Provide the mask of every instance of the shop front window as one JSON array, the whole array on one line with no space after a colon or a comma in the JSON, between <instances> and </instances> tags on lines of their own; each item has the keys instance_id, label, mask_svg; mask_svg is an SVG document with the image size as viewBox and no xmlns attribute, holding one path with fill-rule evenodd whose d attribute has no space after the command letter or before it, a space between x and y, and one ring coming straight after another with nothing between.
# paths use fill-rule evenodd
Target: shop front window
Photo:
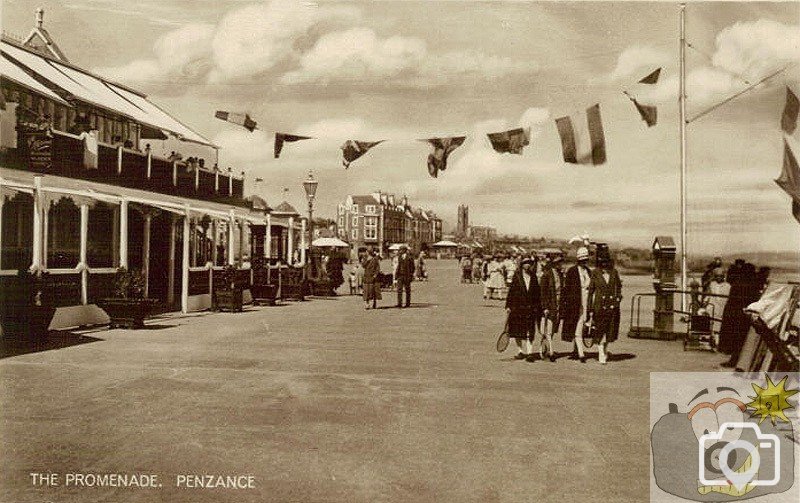
<instances>
[{"instance_id":1,"label":"shop front window","mask_svg":"<svg viewBox=\"0 0 800 503\"><path fill-rule=\"evenodd\" d=\"M2 206L2 221L0 225L2 229L2 249L0 249L0 269L11 270L27 269L31 265L32 259L33 237L33 199L30 194L18 193L13 197L0 202Z\"/></svg>"},{"instance_id":2,"label":"shop front window","mask_svg":"<svg viewBox=\"0 0 800 503\"><path fill-rule=\"evenodd\" d=\"M80 209L70 198L63 198L50 206L48 213L47 258L47 267L52 269L65 268L73 268L78 265L80 257Z\"/></svg>"}]
</instances>

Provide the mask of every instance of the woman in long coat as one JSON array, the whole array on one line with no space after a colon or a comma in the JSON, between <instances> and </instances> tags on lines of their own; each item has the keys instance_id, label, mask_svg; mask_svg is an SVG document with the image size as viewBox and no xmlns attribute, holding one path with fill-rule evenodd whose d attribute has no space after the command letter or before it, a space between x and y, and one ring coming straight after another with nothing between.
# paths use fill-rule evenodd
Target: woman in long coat
<instances>
[{"instance_id":1,"label":"woman in long coat","mask_svg":"<svg viewBox=\"0 0 800 503\"><path fill-rule=\"evenodd\" d=\"M536 276L533 270L533 260L527 258L522 262L521 267L512 279L505 305L508 313L508 327L509 337L515 338L519 351L515 358L533 361L532 344L536 334L536 328L541 315L540 291Z\"/></svg>"},{"instance_id":2,"label":"woman in long coat","mask_svg":"<svg viewBox=\"0 0 800 503\"><path fill-rule=\"evenodd\" d=\"M363 262L364 273L363 288L363 297L365 304L365 309L369 309L371 301L372 309L376 308L376 304L377 300L381 300L380 266L380 262L376 251L370 250L369 251Z\"/></svg>"},{"instance_id":3,"label":"woman in long coat","mask_svg":"<svg viewBox=\"0 0 800 503\"><path fill-rule=\"evenodd\" d=\"M620 319L620 305L622 298L622 283L618 272L613 265L613 261L609 258L599 258L596 269L591 272L588 299L589 311L593 326L593 338L599 349L599 360L601 364L605 364L607 360L606 350L608 344L617 340L619 331Z\"/></svg>"}]
</instances>

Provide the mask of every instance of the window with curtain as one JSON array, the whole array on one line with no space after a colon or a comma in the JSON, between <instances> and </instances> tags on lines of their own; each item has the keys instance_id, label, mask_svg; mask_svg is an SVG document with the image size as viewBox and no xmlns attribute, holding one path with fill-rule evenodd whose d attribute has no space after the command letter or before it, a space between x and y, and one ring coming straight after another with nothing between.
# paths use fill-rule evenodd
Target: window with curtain
<instances>
[{"instance_id":1,"label":"window with curtain","mask_svg":"<svg viewBox=\"0 0 800 503\"><path fill-rule=\"evenodd\" d=\"M2 201L2 221L0 225L2 229L2 247L0 251L0 269L13 270L26 269L31 265L33 241L33 198L30 194L18 193L13 197Z\"/></svg>"},{"instance_id":2,"label":"window with curtain","mask_svg":"<svg viewBox=\"0 0 800 503\"><path fill-rule=\"evenodd\" d=\"M47 258L47 267L52 269L63 268L73 268L78 265L80 257L80 209L70 198L63 198L49 206L48 215Z\"/></svg>"},{"instance_id":3,"label":"window with curtain","mask_svg":"<svg viewBox=\"0 0 800 503\"><path fill-rule=\"evenodd\" d=\"M87 260L89 267L116 267L118 263L119 237L119 206L102 203L98 203L89 208L87 243Z\"/></svg>"}]
</instances>

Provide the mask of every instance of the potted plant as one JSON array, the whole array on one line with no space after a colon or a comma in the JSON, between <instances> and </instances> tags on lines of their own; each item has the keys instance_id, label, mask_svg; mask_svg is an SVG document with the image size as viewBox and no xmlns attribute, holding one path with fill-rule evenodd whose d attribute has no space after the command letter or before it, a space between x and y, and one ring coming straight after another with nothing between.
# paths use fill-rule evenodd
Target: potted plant
<instances>
[{"instance_id":1,"label":"potted plant","mask_svg":"<svg viewBox=\"0 0 800 503\"><path fill-rule=\"evenodd\" d=\"M250 288L254 306L263 303L271 306L275 305L278 291L277 285L269 283L264 257L254 257L252 262L253 272L253 283Z\"/></svg>"},{"instance_id":2,"label":"potted plant","mask_svg":"<svg viewBox=\"0 0 800 503\"><path fill-rule=\"evenodd\" d=\"M141 270L129 270L121 266L116 273L113 286L114 296L102 299L98 302L98 306L108 314L111 328L120 327L132 329L143 328L144 324L144 319L150 315L157 303L156 299L146 298L144 294L145 286L145 277Z\"/></svg>"},{"instance_id":3,"label":"potted plant","mask_svg":"<svg viewBox=\"0 0 800 503\"><path fill-rule=\"evenodd\" d=\"M48 272L32 273L21 268L13 279L9 278L3 286L3 293L0 297L0 306L2 322L3 337L18 337L32 339L40 339L47 336L49 326L56 311L52 292L47 287Z\"/></svg>"},{"instance_id":4,"label":"potted plant","mask_svg":"<svg viewBox=\"0 0 800 503\"><path fill-rule=\"evenodd\" d=\"M243 303L243 288L237 280L237 268L229 264L223 269L220 282L215 282L214 287L215 308L220 311L241 312Z\"/></svg>"}]
</instances>

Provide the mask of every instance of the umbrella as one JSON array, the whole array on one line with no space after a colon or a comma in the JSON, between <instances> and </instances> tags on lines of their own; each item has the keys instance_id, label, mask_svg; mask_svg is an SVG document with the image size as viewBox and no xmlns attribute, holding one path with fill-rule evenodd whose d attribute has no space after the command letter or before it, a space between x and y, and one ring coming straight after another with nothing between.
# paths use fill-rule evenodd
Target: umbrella
<instances>
[{"instance_id":1,"label":"umbrella","mask_svg":"<svg viewBox=\"0 0 800 503\"><path fill-rule=\"evenodd\" d=\"M456 243L451 241L446 240L442 240L433 244L432 246L437 247L456 247L460 246Z\"/></svg>"},{"instance_id":2,"label":"umbrella","mask_svg":"<svg viewBox=\"0 0 800 503\"><path fill-rule=\"evenodd\" d=\"M401 246L405 246L408 247L406 244L402 243L397 243L393 244L387 249L391 251L396 251L400 249Z\"/></svg>"},{"instance_id":3,"label":"umbrella","mask_svg":"<svg viewBox=\"0 0 800 503\"><path fill-rule=\"evenodd\" d=\"M336 248L349 247L349 244L337 238L329 237L322 237L318 238L312 242L312 246L317 247L323 247Z\"/></svg>"}]
</instances>

